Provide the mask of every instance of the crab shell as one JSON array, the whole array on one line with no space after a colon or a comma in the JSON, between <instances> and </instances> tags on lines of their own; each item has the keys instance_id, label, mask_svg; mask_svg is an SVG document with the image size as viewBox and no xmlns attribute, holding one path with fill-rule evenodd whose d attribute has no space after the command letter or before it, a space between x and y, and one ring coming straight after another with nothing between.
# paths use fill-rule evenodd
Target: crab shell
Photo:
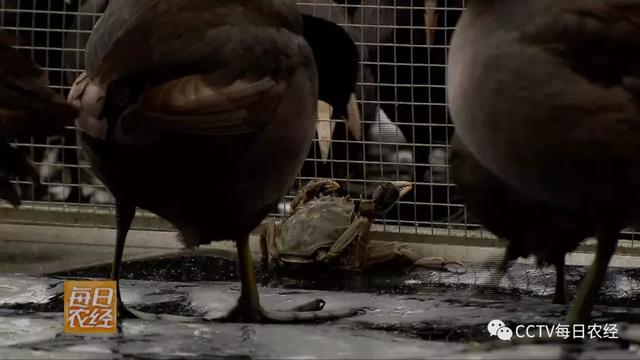
<instances>
[{"instance_id":1,"label":"crab shell","mask_svg":"<svg viewBox=\"0 0 640 360\"><path fill-rule=\"evenodd\" d=\"M351 199L347 197L324 196L310 201L297 210L295 214L285 220L281 225L281 231L275 242L281 261L293 263L311 263L315 261L315 254L322 249L328 250L349 226L353 218L355 205Z\"/></svg>"}]
</instances>

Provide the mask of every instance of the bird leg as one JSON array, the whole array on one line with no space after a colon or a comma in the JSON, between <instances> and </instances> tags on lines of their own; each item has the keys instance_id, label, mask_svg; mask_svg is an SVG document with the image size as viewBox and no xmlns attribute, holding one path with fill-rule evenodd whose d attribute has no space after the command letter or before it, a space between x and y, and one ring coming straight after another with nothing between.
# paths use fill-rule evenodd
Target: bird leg
<instances>
[{"instance_id":1,"label":"bird leg","mask_svg":"<svg viewBox=\"0 0 640 360\"><path fill-rule=\"evenodd\" d=\"M596 298L597 298L600 287L604 280L609 263L615 251L619 236L619 228L603 225L598 228L597 239L597 246L595 258L591 267L585 279L583 280L573 304L567 316L567 322L570 324L583 324L588 320Z\"/></svg>"},{"instance_id":2,"label":"bird leg","mask_svg":"<svg viewBox=\"0 0 640 360\"><path fill-rule=\"evenodd\" d=\"M34 183L34 191L39 190L42 185L40 181L39 173L34 166L21 151L8 144L5 138L0 137L0 198L8 202L16 208L21 204L21 200L16 188L10 181L10 175L15 175L27 177Z\"/></svg>"},{"instance_id":3,"label":"bird leg","mask_svg":"<svg viewBox=\"0 0 640 360\"><path fill-rule=\"evenodd\" d=\"M485 287L494 288L499 288L502 280L509 269L514 258L508 246L505 251L504 255L498 266L490 275L488 279L484 284Z\"/></svg>"},{"instance_id":4,"label":"bird leg","mask_svg":"<svg viewBox=\"0 0 640 360\"><path fill-rule=\"evenodd\" d=\"M4 200L10 203L13 207L17 209L21 205L21 201L20 196L17 191L13 183L11 183L10 179L6 176L0 170L0 199Z\"/></svg>"},{"instance_id":5,"label":"bird leg","mask_svg":"<svg viewBox=\"0 0 640 360\"><path fill-rule=\"evenodd\" d=\"M136 211L136 207L135 206L117 199L116 200L116 224L117 228L116 237L116 244L110 279L116 281L117 286L118 326L118 330L121 331L121 318L125 317L129 318L138 316L133 315L129 310L125 308L121 298L120 286L119 282L122 259L126 238Z\"/></svg>"},{"instance_id":6,"label":"bird leg","mask_svg":"<svg viewBox=\"0 0 640 360\"><path fill-rule=\"evenodd\" d=\"M561 261L554 265L556 272L556 276L555 293L553 298L552 303L557 304L566 304L569 302L568 299L566 283L565 274L565 262L563 257L562 261Z\"/></svg>"},{"instance_id":7,"label":"bird leg","mask_svg":"<svg viewBox=\"0 0 640 360\"><path fill-rule=\"evenodd\" d=\"M230 322L267 323L293 323L323 321L331 320L354 315L358 313L358 309L350 309L342 311L319 311L324 307L325 301L317 299L305 304L299 306L289 311L266 311L261 307L253 267L253 261L249 246L249 239L248 234L237 240L238 263L240 276L242 284L240 296L235 307L225 316L215 321Z\"/></svg>"},{"instance_id":8,"label":"bird leg","mask_svg":"<svg viewBox=\"0 0 640 360\"><path fill-rule=\"evenodd\" d=\"M110 279L116 281L117 291L117 328L119 333L122 333L122 318L136 318L148 321L161 320L166 320L180 322L198 322L197 318L174 315L145 313L125 306L122 300L119 281L120 277L123 252L127 235L136 212L136 206L124 201L116 199L116 223L117 227L116 238L116 245L111 274Z\"/></svg>"}]
</instances>

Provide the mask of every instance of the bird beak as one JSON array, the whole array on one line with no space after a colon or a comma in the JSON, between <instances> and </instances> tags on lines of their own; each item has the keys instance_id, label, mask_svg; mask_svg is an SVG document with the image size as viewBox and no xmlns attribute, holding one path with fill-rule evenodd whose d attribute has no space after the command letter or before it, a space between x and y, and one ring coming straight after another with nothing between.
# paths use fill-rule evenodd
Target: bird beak
<instances>
[{"instance_id":1,"label":"bird beak","mask_svg":"<svg viewBox=\"0 0 640 360\"><path fill-rule=\"evenodd\" d=\"M360 111L357 102L356 95L352 93L349 102L347 106L347 120L346 118L347 127L355 140L360 141L362 140L362 123Z\"/></svg>"},{"instance_id":2,"label":"bird beak","mask_svg":"<svg viewBox=\"0 0 640 360\"><path fill-rule=\"evenodd\" d=\"M409 182L401 181L394 181L396 182L392 182L392 183L398 190L400 194L398 199L400 199L403 197L413 189L413 184Z\"/></svg>"},{"instance_id":3,"label":"bird beak","mask_svg":"<svg viewBox=\"0 0 640 360\"><path fill-rule=\"evenodd\" d=\"M331 142L333 134L335 128L336 120L332 120L331 116L333 112L333 108L327 103L323 101L318 101L318 120L316 125L316 129L322 159L325 164L328 159L331 147ZM361 116L356 99L355 94L351 94L350 100L347 106L347 112L346 125L354 139L358 141L362 141L362 125Z\"/></svg>"},{"instance_id":4,"label":"bird beak","mask_svg":"<svg viewBox=\"0 0 640 360\"><path fill-rule=\"evenodd\" d=\"M332 107L327 103L323 101L318 101L318 118L316 126L316 130L322 159L325 164L328 159L331 145L332 134L335 128L335 122L331 120L331 115L333 111Z\"/></svg>"},{"instance_id":5,"label":"bird beak","mask_svg":"<svg viewBox=\"0 0 640 360\"><path fill-rule=\"evenodd\" d=\"M435 35L436 29L438 24L438 20L439 14L437 10L437 0L425 0L425 14L426 36L427 45L434 45Z\"/></svg>"}]
</instances>

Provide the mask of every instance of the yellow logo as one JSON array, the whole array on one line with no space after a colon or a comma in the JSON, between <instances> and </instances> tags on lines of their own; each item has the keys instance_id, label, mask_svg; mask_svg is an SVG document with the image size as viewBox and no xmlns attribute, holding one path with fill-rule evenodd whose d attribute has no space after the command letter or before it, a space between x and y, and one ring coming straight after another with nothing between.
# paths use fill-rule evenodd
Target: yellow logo
<instances>
[{"instance_id":1,"label":"yellow logo","mask_svg":"<svg viewBox=\"0 0 640 360\"><path fill-rule=\"evenodd\" d=\"M65 281L64 302L65 328L65 333L78 334L111 334L117 332L116 322L117 310L116 281Z\"/></svg>"}]
</instances>

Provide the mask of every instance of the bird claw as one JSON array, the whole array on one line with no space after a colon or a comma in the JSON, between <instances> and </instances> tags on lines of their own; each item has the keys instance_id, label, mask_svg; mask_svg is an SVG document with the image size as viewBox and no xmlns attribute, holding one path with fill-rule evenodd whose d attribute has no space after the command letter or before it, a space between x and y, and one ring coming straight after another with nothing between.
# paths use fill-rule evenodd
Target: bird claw
<instances>
[{"instance_id":1,"label":"bird claw","mask_svg":"<svg viewBox=\"0 0 640 360\"><path fill-rule=\"evenodd\" d=\"M256 309L251 307L239 305L235 307L226 315L220 318L212 318L163 314L147 313L123 306L119 307L118 314L118 326L119 332L122 332L121 319L138 319L146 321L156 321L160 320L185 323L208 322L249 323L291 323L320 322L334 320L342 318L354 316L363 313L363 309L323 310L326 303L323 299L316 299L311 301L297 306L289 310L266 311L260 307Z\"/></svg>"},{"instance_id":2,"label":"bird claw","mask_svg":"<svg viewBox=\"0 0 640 360\"><path fill-rule=\"evenodd\" d=\"M159 320L186 323L191 323L202 322L206 321L204 318L195 316L188 316L168 314L159 314L143 312L129 307L121 307L118 312L118 323L122 319L137 319L145 321L157 321Z\"/></svg>"},{"instance_id":3,"label":"bird claw","mask_svg":"<svg viewBox=\"0 0 640 360\"><path fill-rule=\"evenodd\" d=\"M220 318L210 319L210 321L220 322L243 323L269 323L274 324L278 323L283 324L313 322L323 322L357 315L361 313L361 309L323 310L326 301L317 299L310 302L297 306L291 310L266 311L260 307L256 308L250 308L240 304L235 307L226 315Z\"/></svg>"},{"instance_id":4,"label":"bird claw","mask_svg":"<svg viewBox=\"0 0 640 360\"><path fill-rule=\"evenodd\" d=\"M459 274L463 274L467 272L466 267L461 263L457 261L448 261L442 258L438 257L424 257L415 262L414 267L421 267L431 269L446 270L452 273Z\"/></svg>"},{"instance_id":5,"label":"bird claw","mask_svg":"<svg viewBox=\"0 0 640 360\"><path fill-rule=\"evenodd\" d=\"M319 311L323 310L326 303L323 299L316 299L311 301L297 306L291 309L290 311L297 312L315 311Z\"/></svg>"},{"instance_id":6,"label":"bird claw","mask_svg":"<svg viewBox=\"0 0 640 360\"><path fill-rule=\"evenodd\" d=\"M444 268L448 271L457 274L463 274L467 272L467 270L465 266L461 262L455 261L445 261Z\"/></svg>"}]
</instances>

